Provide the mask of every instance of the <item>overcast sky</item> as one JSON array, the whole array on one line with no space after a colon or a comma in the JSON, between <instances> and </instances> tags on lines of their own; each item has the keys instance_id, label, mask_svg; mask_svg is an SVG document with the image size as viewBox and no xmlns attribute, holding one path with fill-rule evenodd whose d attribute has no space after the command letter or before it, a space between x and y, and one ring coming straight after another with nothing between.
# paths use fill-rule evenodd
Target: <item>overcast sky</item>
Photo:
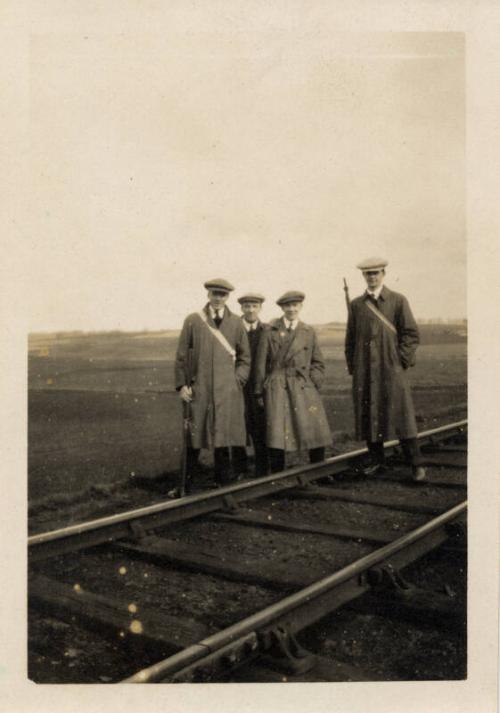
<instances>
[{"instance_id":1,"label":"overcast sky","mask_svg":"<svg viewBox=\"0 0 500 713\"><path fill-rule=\"evenodd\" d=\"M460 318L465 316L464 46L461 34L420 33L323 36L272 31L225 34L190 30L170 35L42 34L31 39L31 161L35 232L26 247L26 290L32 331L59 329L155 329L179 327L185 315L205 304L204 280L220 276L236 285L235 297L250 288L266 294L265 319L279 313L274 301L285 289L302 289L307 295L302 318L313 323L346 319L341 277L347 277L353 297L365 287L355 262L377 253L389 259L386 284L407 295L417 318ZM232 296L229 307L239 307Z\"/></svg>"}]
</instances>

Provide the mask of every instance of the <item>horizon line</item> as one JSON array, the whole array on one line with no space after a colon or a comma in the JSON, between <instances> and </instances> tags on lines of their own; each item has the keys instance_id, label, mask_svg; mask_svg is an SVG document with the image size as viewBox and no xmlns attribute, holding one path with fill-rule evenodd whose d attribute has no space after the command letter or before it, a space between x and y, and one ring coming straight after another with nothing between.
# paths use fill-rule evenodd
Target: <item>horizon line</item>
<instances>
[{"instance_id":1,"label":"horizon line","mask_svg":"<svg viewBox=\"0 0 500 713\"><path fill-rule=\"evenodd\" d=\"M88 328L40 329L27 332L28 336L35 335L66 334L107 334L105 333L142 334L168 332L181 332L181 326L171 327L167 327L158 328L122 328L118 327L106 328ZM465 326L468 324L468 318L426 318L416 319L417 324L421 325L432 326L460 325ZM332 320L332 321L320 323L312 323L311 326L318 328L327 327L332 325L344 327L347 325L347 320L342 321Z\"/></svg>"}]
</instances>

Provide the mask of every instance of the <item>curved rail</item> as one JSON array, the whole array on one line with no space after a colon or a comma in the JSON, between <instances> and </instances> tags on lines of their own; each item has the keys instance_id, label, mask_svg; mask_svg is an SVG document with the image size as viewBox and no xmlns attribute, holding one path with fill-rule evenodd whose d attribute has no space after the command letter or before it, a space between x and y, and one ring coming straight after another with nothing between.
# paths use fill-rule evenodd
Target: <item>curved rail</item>
<instances>
[{"instance_id":1,"label":"curved rail","mask_svg":"<svg viewBox=\"0 0 500 713\"><path fill-rule=\"evenodd\" d=\"M57 555L111 541L134 533L137 527L149 528L162 526L214 511L224 507L233 500L242 501L310 482L346 470L351 462L360 458L368 452L366 447L329 458L320 463L295 467L279 473L230 485L211 491L179 499L174 501L170 500L133 510L33 535L28 538L30 557L35 560ZM422 432L417 436L420 441L433 440L438 437L464 431L468 425L466 419ZM386 450L395 449L399 444L400 440L392 440L383 444Z\"/></svg>"},{"instance_id":2,"label":"curved rail","mask_svg":"<svg viewBox=\"0 0 500 713\"><path fill-rule=\"evenodd\" d=\"M318 597L359 576L371 568L386 561L398 553L407 549L415 543L427 537L466 511L467 500L413 531L365 556L327 577L303 589L219 632L206 638L174 655L138 672L122 682L137 683L158 682L195 663L234 642L260 630L301 606L310 604Z\"/></svg>"}]
</instances>

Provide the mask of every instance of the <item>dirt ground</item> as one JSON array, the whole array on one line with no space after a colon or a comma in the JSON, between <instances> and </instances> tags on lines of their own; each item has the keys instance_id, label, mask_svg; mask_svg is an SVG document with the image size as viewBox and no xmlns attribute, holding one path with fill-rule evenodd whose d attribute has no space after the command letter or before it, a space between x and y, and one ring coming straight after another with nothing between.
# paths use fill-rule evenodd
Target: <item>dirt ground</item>
<instances>
[{"instance_id":1,"label":"dirt ground","mask_svg":"<svg viewBox=\"0 0 500 713\"><path fill-rule=\"evenodd\" d=\"M67 555L50 562L37 564L33 569L85 591L111 596L125 607L134 606L140 621L140 611L153 610L203 625L204 636L231 625L237 620L277 601L289 592L287 586L281 587L239 583L194 571L129 558L127 553L98 547L91 552ZM362 611L347 605L303 634L300 639L325 661L356 668L364 680L441 680L464 678L465 673L465 628L459 624L453 628ZM212 518L201 518L165 528L157 534L167 539L194 546L197 552L215 555L222 562L234 559L249 570L257 562L264 562L273 572L286 571L288 580L296 578L297 588L321 578L375 549L376 545L333 537L285 532L264 528L251 528L235 523L222 523ZM137 659L145 666L149 661L147 652L141 652L140 660L129 639L113 641L33 612L30 619L30 675L36 680L46 682L74 682L119 680L135 671ZM302 523L364 527L371 531L389 533L393 540L426 521L431 516L355 503L309 499L289 500L284 493L278 497L261 498L248 504L245 510L298 520ZM439 551L404 569L405 576L412 584L432 592L448 592L455 604L459 601L465 620L466 566L464 555ZM458 500L455 491L422 485L428 500L439 504L444 511ZM339 484L353 490L367 488L380 494L392 488L397 492L398 484L382 481ZM305 678L284 677L288 680L333 680L313 671ZM245 673L235 673L231 680L248 680ZM465 471L454 471L455 478L465 480ZM432 468L431 476L438 478L440 469Z\"/></svg>"},{"instance_id":2,"label":"dirt ground","mask_svg":"<svg viewBox=\"0 0 500 713\"><path fill-rule=\"evenodd\" d=\"M100 335L39 335L31 338L28 365L28 479L30 532L71 524L94 516L151 502L133 487L142 478L163 478L167 485L175 485L180 459L181 429L181 408L173 387L173 359L177 337L176 333L133 335L111 333ZM408 373L412 384L419 429L431 428L466 416L466 341L449 328L426 325L422 333L423 343L419 350L417 366ZM345 368L342 351L342 330L325 329L318 333L326 359L326 378L322 393L332 433L332 445L326 455L334 455L360 446L354 440L350 380ZM303 462L303 454L289 455L288 465ZM211 463L210 453L202 453L202 460L209 467Z\"/></svg>"},{"instance_id":3,"label":"dirt ground","mask_svg":"<svg viewBox=\"0 0 500 713\"><path fill-rule=\"evenodd\" d=\"M360 668L369 676L389 681L457 680L466 678L466 632L465 628L466 592L466 561L463 555L451 555L447 550L439 550L428 555L417 563L405 568L404 574L409 583L431 591L442 592L447 584L455 603L459 603L464 613L463 621L450 625L444 622L439 626L423 621L411 621L368 613L361 613L350 607L343 608L311 629L303 638L304 644L314 640L315 650L321 655Z\"/></svg>"}]
</instances>

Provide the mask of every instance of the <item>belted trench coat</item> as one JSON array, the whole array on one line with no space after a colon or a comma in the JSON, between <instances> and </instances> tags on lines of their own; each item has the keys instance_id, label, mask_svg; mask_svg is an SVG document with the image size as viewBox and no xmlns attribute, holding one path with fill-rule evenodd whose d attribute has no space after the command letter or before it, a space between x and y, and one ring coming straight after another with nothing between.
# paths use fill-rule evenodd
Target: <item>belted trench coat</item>
<instances>
[{"instance_id":1,"label":"belted trench coat","mask_svg":"<svg viewBox=\"0 0 500 713\"><path fill-rule=\"evenodd\" d=\"M356 438L372 442L397 438L416 438L417 430L413 402L405 371L415 363L415 354L419 341L418 328L406 298L384 286L377 302L377 309L395 326L396 334L380 320L367 306L368 293L351 301L345 343L345 354L349 372L353 377L352 389L354 406Z\"/></svg>"},{"instance_id":2,"label":"belted trench coat","mask_svg":"<svg viewBox=\"0 0 500 713\"><path fill-rule=\"evenodd\" d=\"M322 401L318 391L323 380L325 365L314 329L300 321L293 332L287 334L283 318L272 322L262 335L257 352L255 368L255 393L264 395L266 414L266 443L268 447L288 451L316 448L331 445L331 434Z\"/></svg>"},{"instance_id":3,"label":"belted trench coat","mask_svg":"<svg viewBox=\"0 0 500 713\"><path fill-rule=\"evenodd\" d=\"M219 328L220 332L235 351L235 359L211 332L198 313L190 314L185 320L180 336L176 354L175 367L175 384L177 390L188 383L187 368L188 353L191 347L191 364L193 399L191 403L191 448L214 448L232 446L246 446L245 410L243 389L250 372L250 350L247 335L241 319L225 307L224 316ZM215 330L216 326L206 306L204 310L208 324Z\"/></svg>"}]
</instances>

